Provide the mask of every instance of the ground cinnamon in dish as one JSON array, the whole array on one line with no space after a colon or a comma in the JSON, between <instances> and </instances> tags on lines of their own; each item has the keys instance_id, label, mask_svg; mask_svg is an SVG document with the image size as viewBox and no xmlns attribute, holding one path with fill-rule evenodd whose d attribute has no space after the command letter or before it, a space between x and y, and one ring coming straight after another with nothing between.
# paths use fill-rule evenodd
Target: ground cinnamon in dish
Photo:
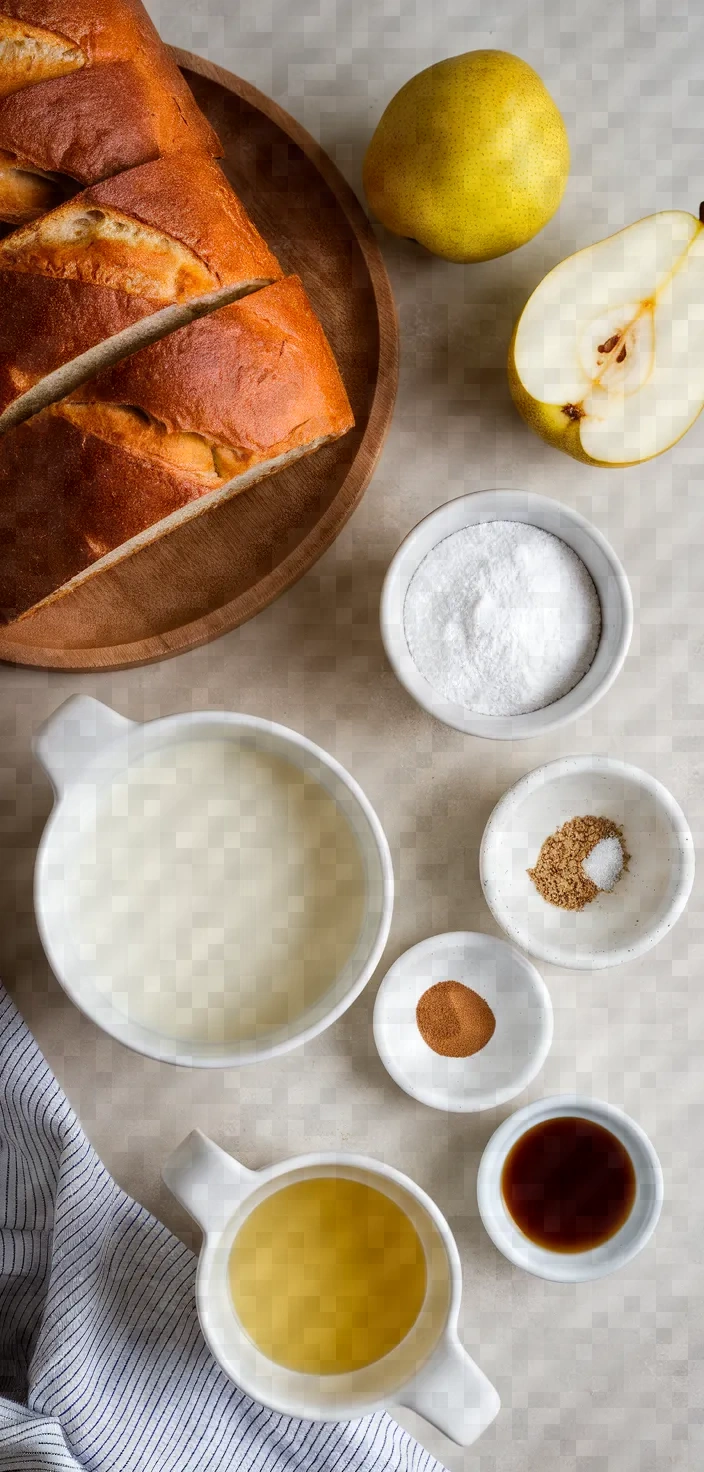
<instances>
[{"instance_id":1,"label":"ground cinnamon in dish","mask_svg":"<svg viewBox=\"0 0 704 1472\"><path fill-rule=\"evenodd\" d=\"M593 901L601 891L584 870L583 862L602 839L615 837L620 842L623 854L623 870L627 868L630 856L625 849L623 830L609 818L589 816L576 816L564 824L542 844L535 867L527 871L542 897L550 904L569 910L580 910Z\"/></svg>"},{"instance_id":2,"label":"ground cinnamon in dish","mask_svg":"<svg viewBox=\"0 0 704 1472\"><path fill-rule=\"evenodd\" d=\"M459 1058L468 1057L484 1048L495 1032L496 1021L493 1012L485 1000L469 987L453 979L435 984L423 993L416 1007L416 1020L421 1035L429 1047L442 1056Z\"/></svg>"}]
</instances>

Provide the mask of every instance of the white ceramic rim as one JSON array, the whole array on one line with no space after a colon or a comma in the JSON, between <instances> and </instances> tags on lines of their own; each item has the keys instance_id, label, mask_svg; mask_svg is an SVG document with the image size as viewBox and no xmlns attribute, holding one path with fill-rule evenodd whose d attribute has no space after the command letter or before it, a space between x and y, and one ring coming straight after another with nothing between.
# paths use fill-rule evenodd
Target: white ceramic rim
<instances>
[{"instance_id":1,"label":"white ceramic rim","mask_svg":"<svg viewBox=\"0 0 704 1472\"><path fill-rule=\"evenodd\" d=\"M600 531L578 512L549 497L508 487L498 487L491 490L471 492L447 502L427 515L411 529L398 548L387 570L381 594L380 617L381 636L387 657L399 681L416 702L432 716L463 733L493 740L535 739L566 724L587 712L606 694L618 676L627 654L633 631L633 598L626 573L614 550ZM436 692L415 665L405 639L400 591L402 565L412 560L413 547L421 529L437 526L436 544L449 534L446 528L450 507L457 513L463 504L475 511L496 512L497 504L505 494L522 500L526 515L521 519L533 525L530 513L545 511L551 517L560 516L594 544L608 564L620 604L621 632L614 654L602 677L590 694L579 697L578 692L589 676L589 672L564 696L542 710L511 717L492 717L467 711L464 707L445 700ZM515 511L501 516L472 516L464 525L477 524L486 519L517 519ZM427 549L416 561L416 569L427 553ZM567 540L558 530L552 534Z\"/></svg>"},{"instance_id":2,"label":"white ceramic rim","mask_svg":"<svg viewBox=\"0 0 704 1472\"><path fill-rule=\"evenodd\" d=\"M412 1179L397 1169L374 1158L352 1153L315 1152L290 1158L273 1166L253 1173L256 1177L251 1194L278 1177L284 1177L298 1170L327 1166L356 1169L392 1181L415 1198L426 1212L437 1229L447 1256L449 1271L449 1301L444 1325L439 1332L436 1347L447 1333L456 1331L462 1295L462 1271L458 1248L449 1224L432 1198ZM202 1331L212 1354L228 1377L255 1400L282 1414L299 1416L301 1412L267 1395L265 1385L243 1373L220 1355L211 1338L205 1283L210 1267L210 1257L215 1253L221 1232L205 1232L199 1257L196 1278L196 1304ZM361 1411L358 1402L340 1406L334 1420L343 1421L389 1409L392 1402L387 1394L370 1400ZM331 1416L306 1409L306 1420L329 1420Z\"/></svg>"},{"instance_id":3,"label":"white ceramic rim","mask_svg":"<svg viewBox=\"0 0 704 1472\"><path fill-rule=\"evenodd\" d=\"M554 1028L554 1013L550 994L544 980L531 961L518 948L503 940L483 933L458 931L443 933L418 943L401 954L385 974L376 995L373 1018L373 1029L375 1044L381 1060L392 1079L405 1093L428 1107L452 1113L477 1113L508 1102L526 1089L543 1067L552 1044ZM396 1054L387 1046L383 1037L380 1019L384 1003L384 992L393 980L393 973L415 956L420 961L427 950L436 949L443 941L447 946L465 943L479 933L483 940L510 953L526 972L544 1012L545 1024L539 1047L534 1057L511 1084L484 1093L463 1104L448 1103L441 1105L422 1088L413 1087L409 1077L398 1068Z\"/></svg>"},{"instance_id":4,"label":"white ceramic rim","mask_svg":"<svg viewBox=\"0 0 704 1472\"><path fill-rule=\"evenodd\" d=\"M694 844L690 828L680 806L659 780L642 769L617 759L598 755L582 755L560 758L537 768L520 779L505 792L492 811L483 832L479 853L479 873L485 900L495 920L519 947L538 959L571 970L592 970L603 969L637 959L658 944L673 927L685 909L693 886L695 870ZM652 795L665 812L678 844L681 860L679 879L667 912L659 921L643 928L631 943L614 948L589 958L526 935L513 921L512 912L498 899L493 886L493 847L497 834L508 825L512 809L536 787L544 784L544 774L558 776L587 771L609 772L626 776Z\"/></svg>"},{"instance_id":5,"label":"white ceramic rim","mask_svg":"<svg viewBox=\"0 0 704 1472\"><path fill-rule=\"evenodd\" d=\"M607 1276L633 1259L652 1236L660 1216L664 1193L662 1168L654 1146L641 1126L622 1110L602 1100L581 1095L552 1095L535 1101L518 1110L502 1123L490 1138L481 1157L477 1177L477 1203L484 1227L497 1249L512 1263L535 1276L554 1282L575 1282L588 1281ZM529 1128L546 1118L571 1114L617 1127L623 1135L637 1141L648 1160L654 1191L652 1206L637 1237L629 1246L619 1245L619 1231L601 1247L601 1251L614 1244L607 1261L590 1265L586 1261L588 1253L552 1253L535 1245L515 1227L515 1238L498 1228L492 1205L501 1192L501 1175L506 1157L511 1147ZM571 1276L568 1270L570 1262L580 1262L581 1272Z\"/></svg>"},{"instance_id":6,"label":"white ceramic rim","mask_svg":"<svg viewBox=\"0 0 704 1472\"><path fill-rule=\"evenodd\" d=\"M378 853L382 878L381 906L375 941L357 979L335 1005L316 1022L298 1031L292 1024L290 1037L229 1053L225 1047L211 1057L194 1057L179 1040L161 1039L173 1043L173 1052L166 1056L163 1047L131 1039L116 1023L114 1027L95 1016L82 991L63 972L44 921L45 867L62 801L60 795L45 825L36 854L33 885L35 917L42 944L54 975L74 1005L98 1027L135 1052L177 1066L203 1068L235 1067L263 1061L288 1053L324 1032L350 1007L370 980L383 954L391 924L394 895L394 875L389 845L380 821L368 798L351 774L329 753L301 733L261 717L219 710L184 712L147 722L134 722L110 744L116 749L134 740L136 730L168 735L176 730L224 723L232 728L270 734L296 749L303 750L330 770L347 789L366 819ZM82 774L88 774L107 748L104 744L83 767ZM148 749L156 749L160 743L156 740Z\"/></svg>"}]
</instances>

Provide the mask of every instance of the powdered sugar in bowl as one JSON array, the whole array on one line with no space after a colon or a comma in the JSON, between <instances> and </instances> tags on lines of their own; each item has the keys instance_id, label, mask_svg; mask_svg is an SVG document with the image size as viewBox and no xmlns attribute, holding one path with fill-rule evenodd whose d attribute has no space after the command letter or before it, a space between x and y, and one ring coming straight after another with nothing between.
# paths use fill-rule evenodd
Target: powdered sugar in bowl
<instances>
[{"instance_id":1,"label":"powdered sugar in bowl","mask_svg":"<svg viewBox=\"0 0 704 1472\"><path fill-rule=\"evenodd\" d=\"M496 739L535 737L566 723L593 706L613 683L627 654L633 626L632 596L624 570L605 537L579 514L552 499L521 491L499 490L473 493L447 503L420 522L405 539L387 571L381 602L381 631L387 655L401 683L425 710L465 733Z\"/></svg>"}]
</instances>

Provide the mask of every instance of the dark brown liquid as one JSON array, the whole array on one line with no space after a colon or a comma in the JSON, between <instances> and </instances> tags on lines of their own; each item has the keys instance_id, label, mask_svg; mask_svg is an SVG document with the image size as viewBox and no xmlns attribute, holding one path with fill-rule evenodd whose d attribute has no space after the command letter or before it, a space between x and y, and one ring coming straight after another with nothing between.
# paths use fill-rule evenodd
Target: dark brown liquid
<instances>
[{"instance_id":1,"label":"dark brown liquid","mask_svg":"<svg viewBox=\"0 0 704 1472\"><path fill-rule=\"evenodd\" d=\"M510 1150L503 1167L501 1185L505 1205L519 1229L536 1244L556 1252L577 1252L592 1249L612 1237L627 1220L635 1200L636 1182L633 1164L624 1146L608 1129L585 1118L565 1116L548 1119L526 1131Z\"/></svg>"}]
</instances>

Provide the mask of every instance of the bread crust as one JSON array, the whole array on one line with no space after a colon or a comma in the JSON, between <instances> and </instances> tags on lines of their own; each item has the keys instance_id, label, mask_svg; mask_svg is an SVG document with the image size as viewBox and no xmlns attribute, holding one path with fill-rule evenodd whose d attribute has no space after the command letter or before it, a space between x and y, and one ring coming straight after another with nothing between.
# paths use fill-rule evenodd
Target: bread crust
<instances>
[{"instance_id":1,"label":"bread crust","mask_svg":"<svg viewBox=\"0 0 704 1472\"><path fill-rule=\"evenodd\" d=\"M189 150L184 153L162 157L73 196L39 220L23 225L0 240L0 269L84 280L134 291L129 280L158 271L154 281L153 299L164 301L186 299L197 293L251 280L262 285L281 276L280 267L215 162L199 150ZM184 290L175 295L168 289L170 274L167 249L175 242L180 248L184 271ZM129 228L130 220L156 234L139 242L139 231ZM116 229L111 229L111 213L120 219ZM177 262L171 250L171 267ZM91 272L91 251L95 270Z\"/></svg>"},{"instance_id":2,"label":"bread crust","mask_svg":"<svg viewBox=\"0 0 704 1472\"><path fill-rule=\"evenodd\" d=\"M0 616L7 621L42 600L101 555L202 494L202 487L191 479L151 466L146 474L143 461L91 435L84 435L67 421L47 411L9 433L0 443Z\"/></svg>"},{"instance_id":3,"label":"bread crust","mask_svg":"<svg viewBox=\"0 0 704 1472\"><path fill-rule=\"evenodd\" d=\"M136 53L141 62L154 59L162 72L176 70L141 0L2 0L2 13L12 18L63 36L83 50L89 63L101 63L112 59L117 55Z\"/></svg>"},{"instance_id":4,"label":"bread crust","mask_svg":"<svg viewBox=\"0 0 704 1472\"><path fill-rule=\"evenodd\" d=\"M289 277L214 312L144 348L75 390L73 401L113 403L136 406L172 432L201 433L225 446L237 447L257 455L308 442L323 435L342 436L354 423L351 407L331 349L298 277Z\"/></svg>"},{"instance_id":5,"label":"bread crust","mask_svg":"<svg viewBox=\"0 0 704 1472\"><path fill-rule=\"evenodd\" d=\"M221 286L239 280L245 274L265 280L276 280L282 276L280 265L262 238L217 162L200 150L189 149L168 155L105 181L85 191L82 197L88 206L112 207L180 241L200 257Z\"/></svg>"},{"instance_id":6,"label":"bread crust","mask_svg":"<svg viewBox=\"0 0 704 1472\"><path fill-rule=\"evenodd\" d=\"M115 209L177 240L196 254L211 273L214 287L260 285L281 277L281 267L255 228L216 162L200 151L190 150L136 168L73 197L72 207ZM0 244L0 414L31 385L101 342L153 313L165 301L80 280L40 274L19 269L12 262L12 252L24 234L20 229ZM75 266L75 245L67 245L67 269Z\"/></svg>"},{"instance_id":7,"label":"bread crust","mask_svg":"<svg viewBox=\"0 0 704 1472\"><path fill-rule=\"evenodd\" d=\"M80 281L65 281L17 272L0 271L0 412L4 412L19 396L44 376L117 333L154 313L154 301L122 292L114 292Z\"/></svg>"},{"instance_id":8,"label":"bread crust","mask_svg":"<svg viewBox=\"0 0 704 1472\"><path fill-rule=\"evenodd\" d=\"M4 97L27 86L75 71L86 64L85 53L65 37L29 23L15 19L0 11L0 96Z\"/></svg>"},{"instance_id":9,"label":"bread crust","mask_svg":"<svg viewBox=\"0 0 704 1472\"><path fill-rule=\"evenodd\" d=\"M3 0L3 14L62 36L81 48L87 63L77 71L25 87L0 100L0 149L16 153L46 170L67 174L84 185L98 181L122 169L146 162L163 153L194 145L215 156L222 155L222 146L169 55L140 0Z\"/></svg>"},{"instance_id":10,"label":"bread crust","mask_svg":"<svg viewBox=\"0 0 704 1472\"><path fill-rule=\"evenodd\" d=\"M182 329L134 355L64 401L14 429L0 440L0 609L5 620L16 618L42 600L57 595L68 581L149 528L153 538L169 530L166 520L187 505L205 507L213 489L231 494L276 469L272 462L295 458L346 432L354 418L331 349L297 278L288 278ZM206 476L186 473L146 455L137 427L132 445L123 438L103 438L112 432L100 406L109 403L131 403L173 433L195 433L236 451L237 471ZM78 425L65 417L78 404L90 406Z\"/></svg>"}]
</instances>

